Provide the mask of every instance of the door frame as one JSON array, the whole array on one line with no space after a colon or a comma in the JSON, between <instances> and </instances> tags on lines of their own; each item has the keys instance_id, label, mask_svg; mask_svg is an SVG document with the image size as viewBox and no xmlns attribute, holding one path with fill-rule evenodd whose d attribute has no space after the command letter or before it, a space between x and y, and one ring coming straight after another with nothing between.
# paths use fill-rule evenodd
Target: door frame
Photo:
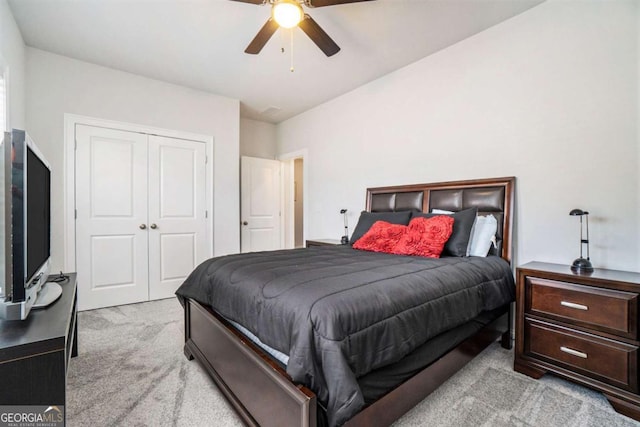
<instances>
[{"instance_id":1,"label":"door frame","mask_svg":"<svg viewBox=\"0 0 640 427\"><path fill-rule=\"evenodd\" d=\"M295 232L294 209L295 210L293 189L294 185L293 166L293 160L298 159L303 159L303 242L306 242L308 234L307 225L309 200L308 191L308 150L307 148L295 151L278 155L277 159L281 161L283 169L290 165L291 169L288 173L282 173L282 196L281 200L283 216L281 220L282 240L286 249L295 248L295 243L294 237Z\"/></svg>"},{"instance_id":2,"label":"door frame","mask_svg":"<svg viewBox=\"0 0 640 427\"><path fill-rule=\"evenodd\" d=\"M213 169L214 137L210 136L183 131L166 129L149 126L73 114L64 113L64 151L63 160L64 182L63 212L64 218L64 232L63 236L64 254L63 266L65 271L76 271L76 240L75 217L76 196L75 191L76 174L75 165L75 125L83 125L148 134L205 143L206 162L205 185L206 198L205 205L208 212L206 233L209 238L209 242L207 246L209 258L213 253L213 221L214 217L213 202Z\"/></svg>"}]
</instances>

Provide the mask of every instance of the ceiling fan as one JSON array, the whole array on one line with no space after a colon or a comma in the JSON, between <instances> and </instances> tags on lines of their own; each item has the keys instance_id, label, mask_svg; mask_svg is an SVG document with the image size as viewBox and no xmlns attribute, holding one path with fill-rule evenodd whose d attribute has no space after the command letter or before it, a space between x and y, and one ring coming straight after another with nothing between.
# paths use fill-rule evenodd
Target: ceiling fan
<instances>
[{"instance_id":1,"label":"ceiling fan","mask_svg":"<svg viewBox=\"0 0 640 427\"><path fill-rule=\"evenodd\" d=\"M234 1L260 5L271 4L271 16L244 51L248 54L258 54L279 27L288 28L292 28L298 26L327 56L332 56L341 49L316 22L307 14L302 10L302 5L312 8L329 6L359 2L372 0L231 0Z\"/></svg>"}]
</instances>

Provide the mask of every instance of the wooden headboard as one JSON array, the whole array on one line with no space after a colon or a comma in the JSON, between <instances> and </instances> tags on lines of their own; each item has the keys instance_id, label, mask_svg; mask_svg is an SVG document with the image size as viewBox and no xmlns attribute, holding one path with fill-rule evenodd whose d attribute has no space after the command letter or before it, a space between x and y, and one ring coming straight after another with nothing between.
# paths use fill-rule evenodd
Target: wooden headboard
<instances>
[{"instance_id":1,"label":"wooden headboard","mask_svg":"<svg viewBox=\"0 0 640 427\"><path fill-rule=\"evenodd\" d=\"M496 234L497 248L492 247L490 251L491 255L499 255L510 263L512 254L512 237L513 211L515 184L515 177L504 177L472 180L380 187L367 189L366 210L372 212L386 212L411 210L425 212L429 212L433 209L440 209L452 211L457 211L477 206L479 215L493 214L498 220L498 230Z\"/></svg>"}]
</instances>

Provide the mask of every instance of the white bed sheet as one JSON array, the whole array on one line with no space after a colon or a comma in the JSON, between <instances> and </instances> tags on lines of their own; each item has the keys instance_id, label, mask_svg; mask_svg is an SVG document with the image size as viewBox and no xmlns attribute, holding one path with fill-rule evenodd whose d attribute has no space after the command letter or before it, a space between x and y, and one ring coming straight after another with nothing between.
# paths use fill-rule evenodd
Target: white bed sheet
<instances>
[{"instance_id":1,"label":"white bed sheet","mask_svg":"<svg viewBox=\"0 0 640 427\"><path fill-rule=\"evenodd\" d=\"M277 360L281 362L285 366L287 366L289 358L289 356L265 344L256 336L247 329L238 323L225 318L225 319L254 343L268 353Z\"/></svg>"}]
</instances>

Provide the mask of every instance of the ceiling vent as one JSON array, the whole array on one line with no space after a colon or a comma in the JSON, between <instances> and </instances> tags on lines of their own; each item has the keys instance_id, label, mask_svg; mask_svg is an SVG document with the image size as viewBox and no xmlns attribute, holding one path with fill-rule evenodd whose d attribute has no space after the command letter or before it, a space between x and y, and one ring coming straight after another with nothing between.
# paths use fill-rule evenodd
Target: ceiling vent
<instances>
[{"instance_id":1,"label":"ceiling vent","mask_svg":"<svg viewBox=\"0 0 640 427\"><path fill-rule=\"evenodd\" d=\"M269 106L271 107L268 107L262 111L261 110L261 115L266 116L272 116L282 111L282 109L278 107L274 106Z\"/></svg>"}]
</instances>

